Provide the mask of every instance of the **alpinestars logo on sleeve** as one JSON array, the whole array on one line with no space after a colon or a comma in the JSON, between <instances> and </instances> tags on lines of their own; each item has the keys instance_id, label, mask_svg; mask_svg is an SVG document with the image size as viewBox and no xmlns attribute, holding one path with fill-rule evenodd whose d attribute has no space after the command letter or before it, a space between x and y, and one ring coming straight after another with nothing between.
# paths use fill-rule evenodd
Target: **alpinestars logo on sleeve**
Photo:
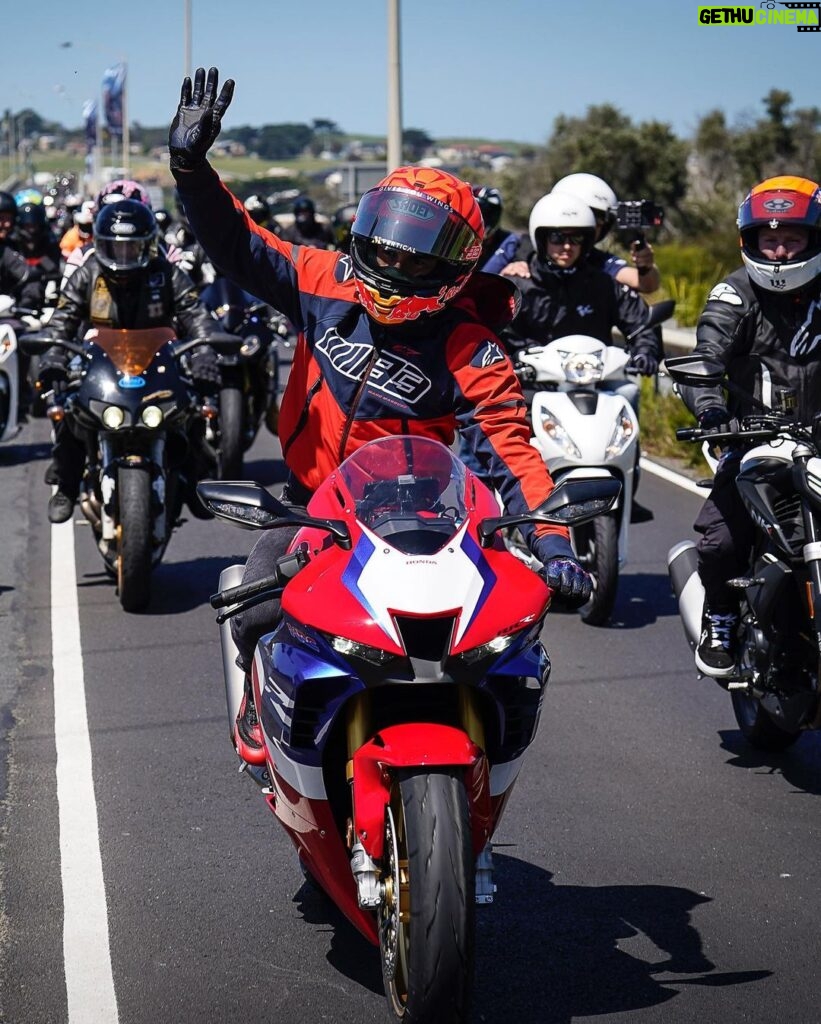
<instances>
[{"instance_id":1,"label":"alpinestars logo on sleeve","mask_svg":"<svg viewBox=\"0 0 821 1024\"><path fill-rule=\"evenodd\" d=\"M813 300L810 305L804 322L793 338L790 347L790 355L793 359L804 361L815 354L816 350L821 342L821 303Z\"/></svg>"},{"instance_id":2,"label":"alpinestars logo on sleeve","mask_svg":"<svg viewBox=\"0 0 821 1024\"><path fill-rule=\"evenodd\" d=\"M486 339L481 344L471 361L471 366L478 368L486 368L498 362L504 361L505 356L498 344L490 339Z\"/></svg>"},{"instance_id":3,"label":"alpinestars logo on sleeve","mask_svg":"<svg viewBox=\"0 0 821 1024\"><path fill-rule=\"evenodd\" d=\"M368 385L374 389L411 405L415 404L433 387L430 379L416 366L392 352L382 352L371 368L368 378ZM335 371L355 381L361 380L373 356L373 347L370 343L354 342L343 338L332 328L315 344L315 352L326 357Z\"/></svg>"}]
</instances>

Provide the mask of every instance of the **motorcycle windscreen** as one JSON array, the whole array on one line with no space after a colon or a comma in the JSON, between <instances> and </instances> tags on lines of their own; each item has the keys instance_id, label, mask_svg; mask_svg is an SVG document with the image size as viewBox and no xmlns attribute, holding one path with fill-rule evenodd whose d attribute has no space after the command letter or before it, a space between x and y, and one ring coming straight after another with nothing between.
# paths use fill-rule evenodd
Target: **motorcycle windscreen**
<instances>
[{"instance_id":1,"label":"motorcycle windscreen","mask_svg":"<svg viewBox=\"0 0 821 1024\"><path fill-rule=\"evenodd\" d=\"M408 553L427 554L438 550L457 532L467 515L465 500L465 468L443 444L428 438L398 436L378 439L361 447L342 464L338 471L355 502L357 519L392 546Z\"/></svg>"},{"instance_id":2,"label":"motorcycle windscreen","mask_svg":"<svg viewBox=\"0 0 821 1024\"><path fill-rule=\"evenodd\" d=\"M175 332L170 327L162 327L139 329L116 329L100 327L88 333L87 340L91 341L106 352L116 369L129 376L136 376L144 372L160 349L166 344L176 338Z\"/></svg>"}]
</instances>

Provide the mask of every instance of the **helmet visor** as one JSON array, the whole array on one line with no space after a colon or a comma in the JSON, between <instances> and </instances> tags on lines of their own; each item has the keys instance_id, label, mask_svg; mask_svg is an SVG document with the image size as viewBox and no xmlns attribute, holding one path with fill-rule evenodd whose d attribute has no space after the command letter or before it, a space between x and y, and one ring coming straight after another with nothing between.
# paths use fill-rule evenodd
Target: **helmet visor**
<instances>
[{"instance_id":1,"label":"helmet visor","mask_svg":"<svg viewBox=\"0 0 821 1024\"><path fill-rule=\"evenodd\" d=\"M385 188L366 193L361 199L352 228L352 233L374 243L413 253L430 255L449 262L474 263L480 255L480 241L476 233L465 220L444 204L411 189Z\"/></svg>"},{"instance_id":2,"label":"helmet visor","mask_svg":"<svg viewBox=\"0 0 821 1024\"><path fill-rule=\"evenodd\" d=\"M100 262L108 269L116 272L132 270L146 266L149 260L151 240L144 237L132 238L117 237L108 235L96 235L94 239L95 252Z\"/></svg>"}]
</instances>

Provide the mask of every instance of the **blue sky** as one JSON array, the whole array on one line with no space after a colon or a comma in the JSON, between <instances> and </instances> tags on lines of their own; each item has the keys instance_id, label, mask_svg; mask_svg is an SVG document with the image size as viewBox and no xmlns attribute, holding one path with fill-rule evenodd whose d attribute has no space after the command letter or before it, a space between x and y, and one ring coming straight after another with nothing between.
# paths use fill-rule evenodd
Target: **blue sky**
<instances>
[{"instance_id":1,"label":"blue sky","mask_svg":"<svg viewBox=\"0 0 821 1024\"><path fill-rule=\"evenodd\" d=\"M557 114L583 115L589 105L610 101L636 122L653 119L669 122L679 136L690 136L701 115L719 106L733 123L761 115L761 99L773 86L792 92L795 107L821 105L818 70L821 59L821 33L799 33L794 26L704 27L697 23L698 0L563 0L404 0L401 6L403 126L426 129L433 137L458 136L545 142ZM238 86L224 126L331 118L347 133L385 133L387 0L192 0L192 64L215 65ZM0 106L18 110L28 106L69 126L80 125L82 102L96 93L105 65L126 57L129 69L129 118L151 126L168 123L176 106L183 69L183 0L138 0L120 5L99 0L39 0L35 12L19 0L4 5L3 59L0 63Z\"/></svg>"}]
</instances>

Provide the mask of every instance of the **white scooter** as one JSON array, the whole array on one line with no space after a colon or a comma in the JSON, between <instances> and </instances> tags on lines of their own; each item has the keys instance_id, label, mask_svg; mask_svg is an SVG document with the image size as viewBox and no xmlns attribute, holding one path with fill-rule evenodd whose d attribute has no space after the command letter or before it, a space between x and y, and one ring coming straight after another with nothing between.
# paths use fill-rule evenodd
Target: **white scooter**
<instances>
[{"instance_id":1,"label":"white scooter","mask_svg":"<svg viewBox=\"0 0 821 1024\"><path fill-rule=\"evenodd\" d=\"M620 567L627 563L630 515L636 483L639 430L638 420L630 400L638 386L628 375L629 352L586 335L570 335L544 345L532 344L517 354L517 369L526 397L531 395L532 445L539 451L555 481L599 468L602 476L612 476L622 484L621 495L611 511L582 526L571 530L571 539L578 559L594 578L594 591L590 601L581 609L582 620L591 625L601 625L609 620L615 602ZM675 303L666 301L649 308L647 326L658 324L670 316Z\"/></svg>"},{"instance_id":2,"label":"white scooter","mask_svg":"<svg viewBox=\"0 0 821 1024\"><path fill-rule=\"evenodd\" d=\"M13 296L0 295L0 443L5 443L15 438L22 428L18 418L20 379L18 341L17 335L21 317L24 313L28 320L33 311L29 310L24 311L17 307Z\"/></svg>"}]
</instances>

